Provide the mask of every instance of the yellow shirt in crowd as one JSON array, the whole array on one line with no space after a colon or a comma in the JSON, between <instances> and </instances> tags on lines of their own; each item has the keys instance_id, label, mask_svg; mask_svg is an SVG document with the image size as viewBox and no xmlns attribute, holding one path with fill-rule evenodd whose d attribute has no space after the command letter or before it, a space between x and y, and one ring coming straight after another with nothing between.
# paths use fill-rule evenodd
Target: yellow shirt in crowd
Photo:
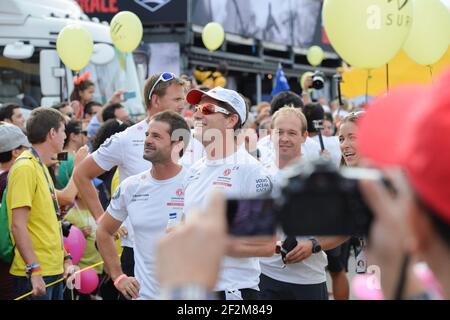
<instances>
[{"instance_id":1,"label":"yellow shirt in crowd","mask_svg":"<svg viewBox=\"0 0 450 320\"><path fill-rule=\"evenodd\" d=\"M28 230L36 257L36 262L40 264L43 276L53 276L62 274L63 270L64 252L61 225L57 218L50 191L43 170L38 161L29 151L24 151L20 157L31 158L31 161L27 160L20 161L13 166L9 174L8 182L7 203L10 224L12 220L12 209L23 207L30 207L28 225ZM11 274L17 276L26 276L25 269L25 264L16 246L14 258L10 271ZM49 173L46 167L44 166L45 173L52 188L55 190ZM14 244L14 239L11 234L13 242Z\"/></svg>"}]
</instances>

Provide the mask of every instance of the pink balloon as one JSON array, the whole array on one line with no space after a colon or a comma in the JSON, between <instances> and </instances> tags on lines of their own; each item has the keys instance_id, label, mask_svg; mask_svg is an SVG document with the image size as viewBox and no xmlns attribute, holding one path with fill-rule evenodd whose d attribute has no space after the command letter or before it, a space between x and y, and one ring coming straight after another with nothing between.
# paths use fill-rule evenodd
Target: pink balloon
<instances>
[{"instance_id":1,"label":"pink balloon","mask_svg":"<svg viewBox=\"0 0 450 320\"><path fill-rule=\"evenodd\" d=\"M363 274L358 274L353 277L351 285L353 293L358 299L363 300L383 300L383 294L379 287L379 283L375 275Z\"/></svg>"},{"instance_id":2,"label":"pink balloon","mask_svg":"<svg viewBox=\"0 0 450 320\"><path fill-rule=\"evenodd\" d=\"M65 236L64 241L64 243L72 257L72 260L73 264L78 264L82 256L83 256L86 244L86 240L81 230L73 225L72 225L70 229L70 232L67 238Z\"/></svg>"},{"instance_id":3,"label":"pink balloon","mask_svg":"<svg viewBox=\"0 0 450 320\"><path fill-rule=\"evenodd\" d=\"M78 291L83 294L89 294L94 291L97 287L99 283L99 279L97 273L92 269L88 269L80 273L80 287Z\"/></svg>"}]
</instances>

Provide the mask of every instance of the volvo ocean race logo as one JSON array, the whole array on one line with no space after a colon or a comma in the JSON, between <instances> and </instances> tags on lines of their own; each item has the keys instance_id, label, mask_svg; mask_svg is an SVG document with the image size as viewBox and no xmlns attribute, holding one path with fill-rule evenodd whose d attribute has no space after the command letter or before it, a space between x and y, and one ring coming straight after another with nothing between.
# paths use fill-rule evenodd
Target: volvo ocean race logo
<instances>
[{"instance_id":1,"label":"volvo ocean race logo","mask_svg":"<svg viewBox=\"0 0 450 320\"><path fill-rule=\"evenodd\" d=\"M173 0L134 0L135 2L148 10L153 13L172 1Z\"/></svg>"}]
</instances>

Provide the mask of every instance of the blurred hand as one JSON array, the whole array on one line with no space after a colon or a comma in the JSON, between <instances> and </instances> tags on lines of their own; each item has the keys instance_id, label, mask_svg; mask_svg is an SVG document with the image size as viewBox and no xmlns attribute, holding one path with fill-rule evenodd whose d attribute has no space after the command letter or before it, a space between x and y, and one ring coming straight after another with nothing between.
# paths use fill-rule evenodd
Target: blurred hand
<instances>
[{"instance_id":1,"label":"blurred hand","mask_svg":"<svg viewBox=\"0 0 450 320\"><path fill-rule=\"evenodd\" d=\"M72 107L74 114L74 115L78 115L80 111L80 107L81 105L79 101L75 100L74 100L70 102L70 106Z\"/></svg>"},{"instance_id":2,"label":"blurred hand","mask_svg":"<svg viewBox=\"0 0 450 320\"><path fill-rule=\"evenodd\" d=\"M122 279L121 279L116 287L118 291L120 291L125 298L129 300L136 299L139 297L140 285L136 278L132 277L126 277Z\"/></svg>"},{"instance_id":3,"label":"blurred hand","mask_svg":"<svg viewBox=\"0 0 450 320\"><path fill-rule=\"evenodd\" d=\"M312 87L313 81L312 76L306 76L303 85L304 90L308 90Z\"/></svg>"},{"instance_id":4,"label":"blurred hand","mask_svg":"<svg viewBox=\"0 0 450 320\"><path fill-rule=\"evenodd\" d=\"M86 158L89 153L89 149L87 145L85 145L82 147L76 152L74 160L74 167L76 167Z\"/></svg>"},{"instance_id":5,"label":"blurred hand","mask_svg":"<svg viewBox=\"0 0 450 320\"><path fill-rule=\"evenodd\" d=\"M391 182L397 192L397 196L390 192L380 181L366 180L361 181L360 188L365 199L372 210L374 215L374 219L371 227L367 253L369 264L378 265L382 271L381 284L384 294L387 299L393 299L395 288L398 283L402 261L404 256L409 250L408 246L410 238L410 233L407 227L407 221L406 216L408 212L413 204L413 196L408 183L401 170L397 169L386 171L385 174Z\"/></svg>"},{"instance_id":6,"label":"blurred hand","mask_svg":"<svg viewBox=\"0 0 450 320\"><path fill-rule=\"evenodd\" d=\"M323 159L327 160L331 160L331 153L327 150L325 149L320 151L320 155Z\"/></svg>"},{"instance_id":7,"label":"blurred hand","mask_svg":"<svg viewBox=\"0 0 450 320\"><path fill-rule=\"evenodd\" d=\"M264 120L270 117L270 108L264 108L258 115L255 121L259 123L260 123Z\"/></svg>"},{"instance_id":8,"label":"blurred hand","mask_svg":"<svg viewBox=\"0 0 450 320\"><path fill-rule=\"evenodd\" d=\"M87 226L82 228L81 227L81 231L82 231L85 238L86 238L91 235L93 230L91 226Z\"/></svg>"},{"instance_id":9,"label":"blurred hand","mask_svg":"<svg viewBox=\"0 0 450 320\"><path fill-rule=\"evenodd\" d=\"M109 101L111 104L120 103L124 102L123 95L123 94L128 91L125 89L120 89L116 91L115 91L113 95L111 97Z\"/></svg>"},{"instance_id":10,"label":"blurred hand","mask_svg":"<svg viewBox=\"0 0 450 320\"><path fill-rule=\"evenodd\" d=\"M129 237L128 236L128 232L126 227L125 226L121 226L118 231L119 236L125 238Z\"/></svg>"},{"instance_id":11,"label":"blurred hand","mask_svg":"<svg viewBox=\"0 0 450 320\"><path fill-rule=\"evenodd\" d=\"M171 288L190 283L196 284L209 289L213 288L217 280L221 261L225 253L227 236L226 232L225 209L225 202L224 197L220 193L214 192L211 197L208 207L203 211L199 211L193 212L185 224L178 227L172 232L166 235L160 242L157 247L156 260L156 267L157 275L162 287Z\"/></svg>"},{"instance_id":12,"label":"blurred hand","mask_svg":"<svg viewBox=\"0 0 450 320\"><path fill-rule=\"evenodd\" d=\"M302 241L298 241L297 246L286 255L285 260L284 262L287 264L291 264L300 262L308 258L312 255L312 251L313 247L312 242L309 240L300 240Z\"/></svg>"},{"instance_id":13,"label":"blurred hand","mask_svg":"<svg viewBox=\"0 0 450 320\"><path fill-rule=\"evenodd\" d=\"M42 276L40 275L32 275L31 277L32 291L32 295L35 296L44 296L46 293L46 286Z\"/></svg>"},{"instance_id":14,"label":"blurred hand","mask_svg":"<svg viewBox=\"0 0 450 320\"><path fill-rule=\"evenodd\" d=\"M77 271L77 267L72 264L72 260L65 260L64 263L64 271L63 275L64 279L68 279Z\"/></svg>"}]
</instances>

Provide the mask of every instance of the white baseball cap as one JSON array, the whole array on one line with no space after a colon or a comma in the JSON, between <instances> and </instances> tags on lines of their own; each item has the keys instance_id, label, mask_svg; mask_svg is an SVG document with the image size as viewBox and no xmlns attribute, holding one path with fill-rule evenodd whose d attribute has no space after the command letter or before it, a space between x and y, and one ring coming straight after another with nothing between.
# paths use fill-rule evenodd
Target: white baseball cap
<instances>
[{"instance_id":1,"label":"white baseball cap","mask_svg":"<svg viewBox=\"0 0 450 320\"><path fill-rule=\"evenodd\" d=\"M26 136L19 127L11 124L4 123L0 123L0 153L14 150L22 146L30 148L31 146Z\"/></svg>"},{"instance_id":2,"label":"white baseball cap","mask_svg":"<svg viewBox=\"0 0 450 320\"><path fill-rule=\"evenodd\" d=\"M186 98L187 102L192 105L196 105L202 100L203 96L207 96L219 101L224 102L230 105L236 112L239 115L242 125L246 122L247 118L247 109L246 104L244 100L236 91L222 88L223 87L217 87L206 92L197 89L193 89L189 91Z\"/></svg>"}]
</instances>

